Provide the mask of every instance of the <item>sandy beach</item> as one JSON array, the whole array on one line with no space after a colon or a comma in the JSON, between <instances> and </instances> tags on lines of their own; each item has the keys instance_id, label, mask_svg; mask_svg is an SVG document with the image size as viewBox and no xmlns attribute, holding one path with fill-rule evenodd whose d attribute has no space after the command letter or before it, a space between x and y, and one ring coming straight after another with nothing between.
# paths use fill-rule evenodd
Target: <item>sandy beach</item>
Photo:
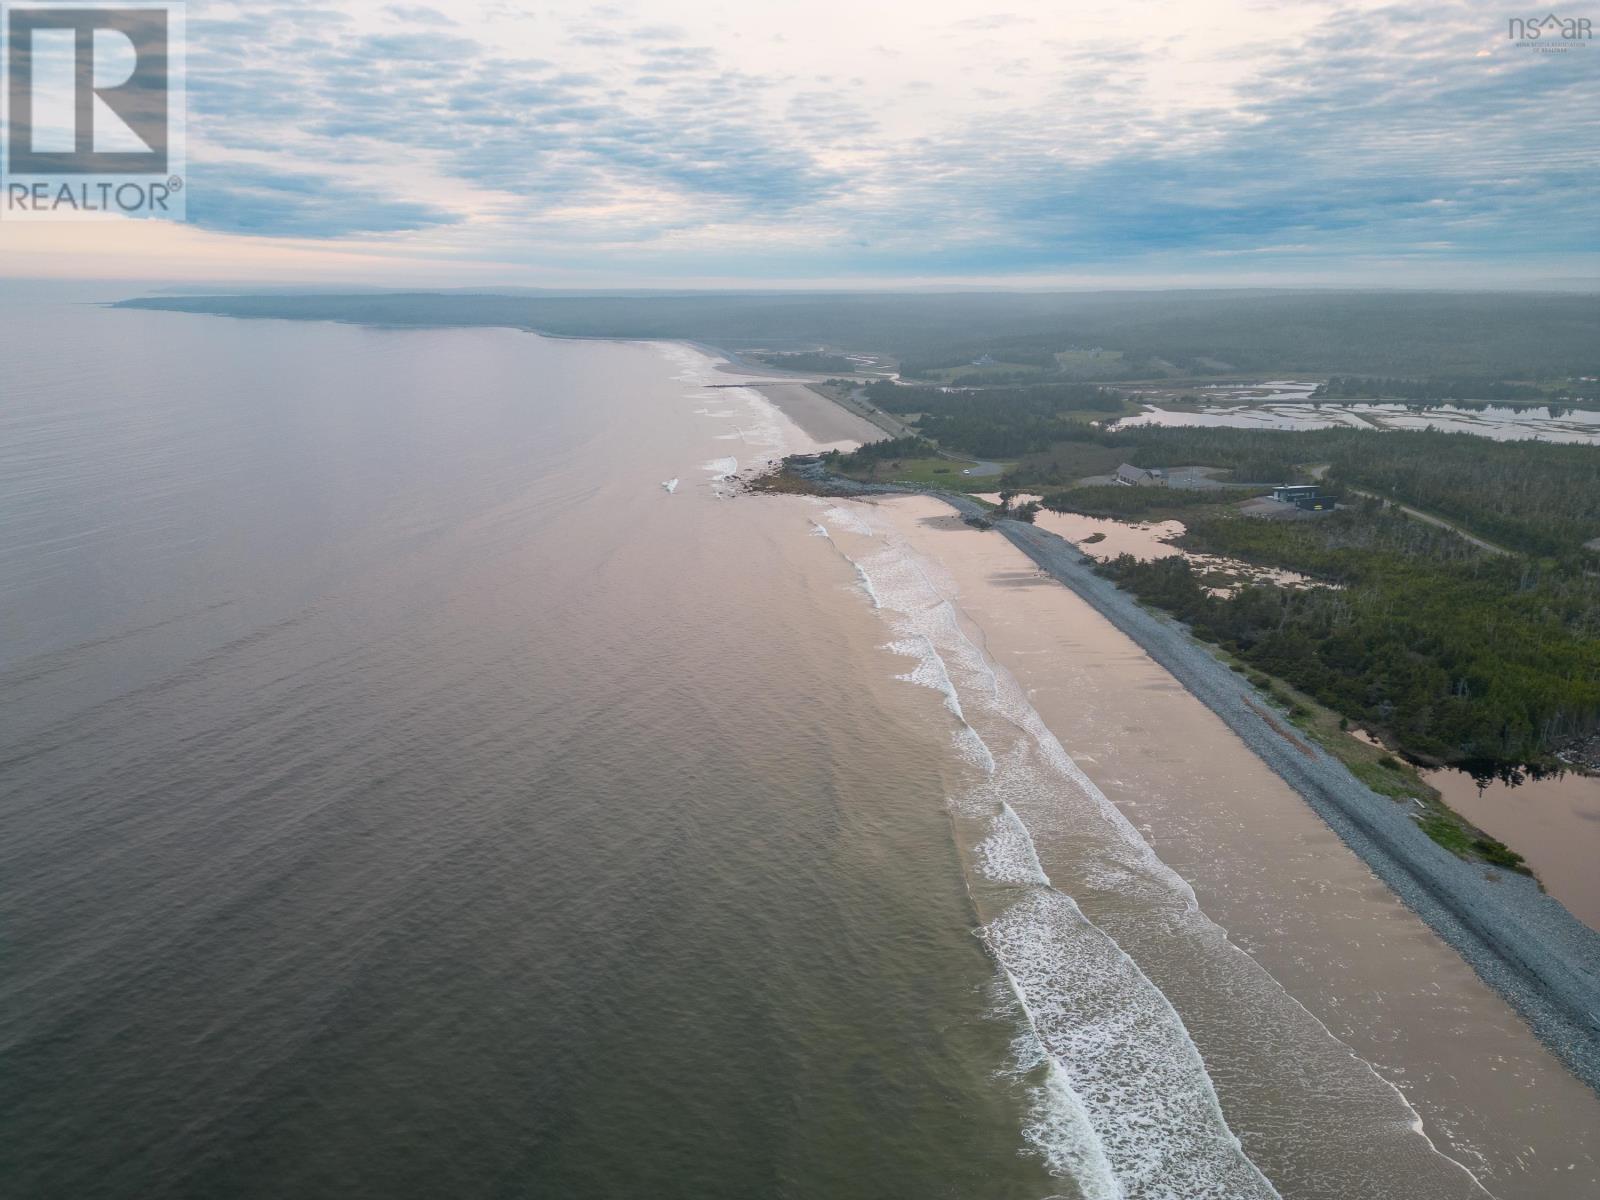
<instances>
[{"instance_id":1,"label":"sandy beach","mask_svg":"<svg viewBox=\"0 0 1600 1200\"><path fill-rule=\"evenodd\" d=\"M1041 864L1053 882L1070 887L1087 916L1116 937L1182 1014L1212 1074L1225 1112L1253 1158L1276 1181L1274 1147L1288 1145L1307 1120L1317 1123L1326 1161L1292 1169L1327 1173L1354 1168L1341 1154L1385 1122L1377 1076L1403 1093L1428 1139L1497 1197L1520 1200L1591 1196L1600 1185L1600 1100L1545 1048L1511 1007L1348 849L1321 818L1205 705L1077 595L1047 577L1005 537L970 529L939 499L903 495L859 502L886 519L907 548L937 565L969 634L995 664L1010 672L1070 756L1195 892L1200 912L1226 932L1228 946L1178 951L1171 937L1084 872L1077 829L1050 828L1047 808L1028 818ZM1270 976L1240 984L1229 956L1241 950ZM1432 1184L1420 1172L1414 1194L1454 1194L1444 1172ZM1306 1076L1315 1077L1319 1098L1304 1112Z\"/></svg>"},{"instance_id":2,"label":"sandy beach","mask_svg":"<svg viewBox=\"0 0 1600 1200\"><path fill-rule=\"evenodd\" d=\"M768 383L753 386L770 402L787 416L816 442L827 445L849 442L855 445L888 437L885 431L814 390L806 383Z\"/></svg>"},{"instance_id":3,"label":"sandy beach","mask_svg":"<svg viewBox=\"0 0 1600 1200\"><path fill-rule=\"evenodd\" d=\"M1426 778L1452 809L1523 855L1545 889L1591 929L1600 927L1600 778L1574 772L1512 786L1495 780L1480 788L1470 775L1452 769L1427 772ZM1288 571L1263 568L1215 556L1187 552L1172 543L1185 532L1180 521L1133 522L1042 510L1036 515L1034 524L1071 542L1088 556L1105 561L1126 553L1142 561L1185 554L1197 565L1238 572L1245 577L1290 586L1310 585L1310 578ZM1040 498L1023 493L1015 498L1017 504ZM979 497L998 503L997 493Z\"/></svg>"}]
</instances>

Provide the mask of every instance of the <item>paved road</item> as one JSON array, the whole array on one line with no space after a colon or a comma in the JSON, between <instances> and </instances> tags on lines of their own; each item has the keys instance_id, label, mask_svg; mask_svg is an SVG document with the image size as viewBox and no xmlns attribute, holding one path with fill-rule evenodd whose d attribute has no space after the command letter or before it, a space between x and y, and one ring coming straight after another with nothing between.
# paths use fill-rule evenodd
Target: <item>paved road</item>
<instances>
[{"instance_id":1,"label":"paved road","mask_svg":"<svg viewBox=\"0 0 1600 1200\"><path fill-rule=\"evenodd\" d=\"M1378 494L1353 487L1346 488L1354 494L1382 501L1389 507L1396 508L1410 516L1427 523L1450 530L1477 547L1494 554L1501 555L1513 553L1508 549L1489 542L1444 519L1387 498Z\"/></svg>"},{"instance_id":2,"label":"paved road","mask_svg":"<svg viewBox=\"0 0 1600 1200\"><path fill-rule=\"evenodd\" d=\"M1399 510L1410 516L1429 524L1450 530L1470 543L1488 552L1503 555L1513 553L1508 549L1484 540L1456 524L1445 519L1393 500L1374 492L1346 485L1346 489L1354 494L1381 501L1388 506ZM1320 464L1310 468L1310 474L1317 479L1322 479L1329 468L1329 464Z\"/></svg>"}]
</instances>

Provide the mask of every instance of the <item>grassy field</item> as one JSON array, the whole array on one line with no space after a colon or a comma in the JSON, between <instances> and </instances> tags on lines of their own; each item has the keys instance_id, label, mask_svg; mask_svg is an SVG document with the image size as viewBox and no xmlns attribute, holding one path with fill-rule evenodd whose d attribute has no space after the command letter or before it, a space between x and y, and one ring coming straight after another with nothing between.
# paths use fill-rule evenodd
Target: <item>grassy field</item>
<instances>
[{"instance_id":1,"label":"grassy field","mask_svg":"<svg viewBox=\"0 0 1600 1200\"><path fill-rule=\"evenodd\" d=\"M1124 355L1121 350L1067 350L1056 352L1054 356L1059 372L1070 378L1103 378L1122 370Z\"/></svg>"},{"instance_id":2,"label":"grassy field","mask_svg":"<svg viewBox=\"0 0 1600 1200\"><path fill-rule=\"evenodd\" d=\"M956 367L927 370L926 377L929 382L956 383L973 376L980 377L1002 372L1038 376L1044 373L1037 365L999 361L981 365L971 363Z\"/></svg>"},{"instance_id":3,"label":"grassy field","mask_svg":"<svg viewBox=\"0 0 1600 1200\"><path fill-rule=\"evenodd\" d=\"M886 483L892 482L945 488L954 491L993 491L999 488L1001 475L992 475L975 478L961 474L963 470L977 465L972 460L934 457L897 459L873 464L869 470L843 472L851 477L868 482ZM1003 469L1011 464L1002 464Z\"/></svg>"}]
</instances>

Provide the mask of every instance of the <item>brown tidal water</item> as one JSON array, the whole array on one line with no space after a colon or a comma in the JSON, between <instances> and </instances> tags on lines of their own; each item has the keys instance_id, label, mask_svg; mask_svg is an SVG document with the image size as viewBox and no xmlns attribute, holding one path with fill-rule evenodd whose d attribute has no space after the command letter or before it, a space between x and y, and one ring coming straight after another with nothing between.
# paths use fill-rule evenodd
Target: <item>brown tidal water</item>
<instances>
[{"instance_id":1,"label":"brown tidal water","mask_svg":"<svg viewBox=\"0 0 1600 1200\"><path fill-rule=\"evenodd\" d=\"M1521 853L1544 887L1582 921L1600 930L1600 777L1572 772L1511 785L1497 779L1480 786L1469 774L1451 769L1427 772L1427 781L1440 791L1446 803L1478 826Z\"/></svg>"}]
</instances>

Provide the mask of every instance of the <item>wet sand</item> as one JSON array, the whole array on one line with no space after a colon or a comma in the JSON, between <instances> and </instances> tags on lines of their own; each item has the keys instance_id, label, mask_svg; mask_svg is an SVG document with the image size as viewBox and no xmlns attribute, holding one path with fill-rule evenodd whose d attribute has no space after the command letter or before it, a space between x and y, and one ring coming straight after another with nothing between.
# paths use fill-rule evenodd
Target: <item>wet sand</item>
<instances>
[{"instance_id":1,"label":"wet sand","mask_svg":"<svg viewBox=\"0 0 1600 1200\"><path fill-rule=\"evenodd\" d=\"M875 502L913 549L941 563L959 589L959 607L975 625L990 656L1011 671L1068 753L1196 892L1200 908L1335 1037L1406 1095L1438 1149L1468 1167L1491 1193L1506 1200L1557 1200L1593 1196L1600 1187L1600 1100L1552 1056L1504 1001L1380 882L1285 782L1272 773L1212 712L1076 595L1047 578L1005 538L969 529L942 502L924 497L894 497ZM1181 1013L1212 1072L1230 1123L1269 1175L1272 1137L1286 1137L1282 1122L1303 1122L1302 1135L1315 1140L1321 1120L1337 1120L1338 1099L1323 1112L1282 1113L1291 1080L1274 1083L1264 1076L1293 1069L1294 1050L1270 1044L1278 1030L1264 1026L1243 1036L1238 1014L1221 1010L1213 982L1187 977L1128 947ZM1041 862L1054 880L1068 830L1037 837ZM1304 1064L1309 1071L1329 1069L1325 1059Z\"/></svg>"},{"instance_id":2,"label":"wet sand","mask_svg":"<svg viewBox=\"0 0 1600 1200\"><path fill-rule=\"evenodd\" d=\"M763 383L756 389L814 441L826 445L848 442L856 445L883 438L885 433L865 419L847 411L803 383Z\"/></svg>"},{"instance_id":3,"label":"wet sand","mask_svg":"<svg viewBox=\"0 0 1600 1200\"><path fill-rule=\"evenodd\" d=\"M1546 890L1589 926L1600 930L1600 778L1573 773L1512 786L1495 781L1481 789L1469 775L1452 769L1426 773L1427 782L1439 790L1446 804L1477 826L1522 854Z\"/></svg>"}]
</instances>

